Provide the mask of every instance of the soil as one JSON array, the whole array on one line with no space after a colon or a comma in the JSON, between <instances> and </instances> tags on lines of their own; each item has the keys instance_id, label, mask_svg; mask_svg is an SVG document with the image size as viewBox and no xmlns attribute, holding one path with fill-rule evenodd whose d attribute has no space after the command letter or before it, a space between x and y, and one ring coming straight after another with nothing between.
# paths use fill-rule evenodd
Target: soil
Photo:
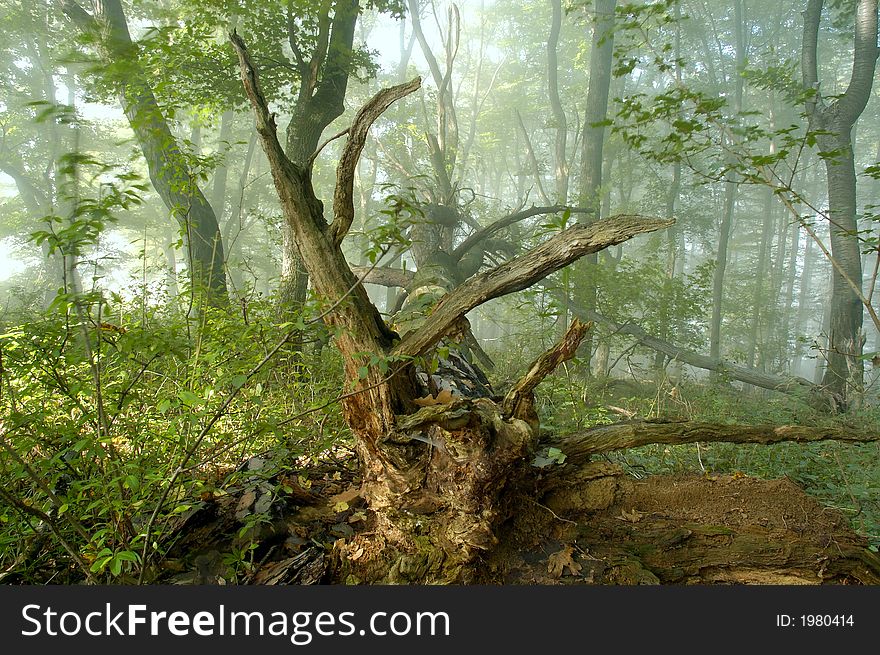
<instances>
[{"instance_id":1,"label":"soil","mask_svg":"<svg viewBox=\"0 0 880 655\"><path fill-rule=\"evenodd\" d=\"M733 584L880 584L877 556L867 549L867 541L853 532L845 516L824 506L788 479L764 480L741 476L691 476L653 476L641 481L619 476L613 502L598 511L558 513L546 505L519 519L513 534L517 546L496 555L493 564L505 584ZM559 569L558 562L570 558L575 565ZM545 533L538 532L536 523L545 525ZM525 534L546 535L529 540ZM552 519L540 518L540 510Z\"/></svg>"},{"instance_id":2,"label":"soil","mask_svg":"<svg viewBox=\"0 0 880 655\"><path fill-rule=\"evenodd\" d=\"M477 582L492 584L880 584L880 558L868 549L868 541L854 533L845 517L821 504L788 479L763 480L742 476L655 476L636 481L614 465L595 461L563 476L560 467L510 499L510 519L499 536L499 544L482 562ZM305 584L358 582L338 579L339 558L372 560L378 554L363 551L376 520L359 497L354 461L331 463L314 462L284 476L283 483L290 492L277 493L279 479L256 476L231 495L206 499L197 510L182 518L176 532L182 535L153 581L176 583ZM270 488L274 490L265 521L259 521L249 537L238 534ZM242 559L229 556L253 539L257 546Z\"/></svg>"}]
</instances>

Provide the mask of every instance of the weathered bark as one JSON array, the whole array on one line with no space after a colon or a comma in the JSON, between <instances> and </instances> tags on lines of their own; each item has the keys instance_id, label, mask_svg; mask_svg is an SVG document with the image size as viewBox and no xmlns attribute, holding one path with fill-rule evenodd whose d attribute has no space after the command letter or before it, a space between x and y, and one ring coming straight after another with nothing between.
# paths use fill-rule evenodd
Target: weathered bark
<instances>
[{"instance_id":1,"label":"weathered bark","mask_svg":"<svg viewBox=\"0 0 880 655\"><path fill-rule=\"evenodd\" d=\"M98 35L105 63L127 62L126 73L109 80L116 87L120 102L145 157L152 184L186 237L192 286L199 293L205 293L210 304L222 306L228 301L225 269L224 246L215 212L199 187L154 95L148 79L138 63L137 49L130 36L126 19L120 0L95 0L95 16L90 15L73 0L64 0L62 6L65 13L85 34Z\"/></svg>"},{"instance_id":2,"label":"weathered bark","mask_svg":"<svg viewBox=\"0 0 880 655\"><path fill-rule=\"evenodd\" d=\"M770 444L784 442L804 443L829 440L855 443L880 442L880 432L870 432L842 427L815 427L791 425L782 426L762 425L732 425L690 421L667 422L640 420L593 427L578 433L561 437L552 443L567 455L567 460L575 464L588 460L591 455L653 444L674 445L678 444L719 442L743 444Z\"/></svg>"},{"instance_id":3,"label":"weathered bark","mask_svg":"<svg viewBox=\"0 0 880 655\"><path fill-rule=\"evenodd\" d=\"M819 88L817 60L818 34L824 0L809 0L805 11L802 53L802 71L804 87L815 92L807 101L806 108L810 129L816 131L818 144L824 156L828 184L831 243L831 257L836 261L832 276L831 322L826 357L828 363L822 383L845 398L861 388L863 377L863 364L861 360L863 307L859 294L862 283L862 276L857 214L856 187L852 133L855 122L862 113L870 97L878 52L878 0L858 0L856 14L852 73L846 91L829 103L822 95Z\"/></svg>"}]
</instances>

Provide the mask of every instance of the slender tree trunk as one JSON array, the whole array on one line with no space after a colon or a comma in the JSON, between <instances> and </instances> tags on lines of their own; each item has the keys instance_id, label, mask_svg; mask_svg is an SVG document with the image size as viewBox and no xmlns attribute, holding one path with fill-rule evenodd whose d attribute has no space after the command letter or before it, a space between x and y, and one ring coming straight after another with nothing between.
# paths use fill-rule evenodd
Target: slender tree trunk
<instances>
[{"instance_id":1,"label":"slender tree trunk","mask_svg":"<svg viewBox=\"0 0 880 655\"><path fill-rule=\"evenodd\" d=\"M228 153L223 162L215 169L211 195L211 203L219 223L223 224L223 220L225 216L225 207L229 164ZM234 113L231 109L223 112L221 117L218 149L225 150L229 145L234 119ZM228 244L224 240L224 246Z\"/></svg>"},{"instance_id":2,"label":"slender tree trunk","mask_svg":"<svg viewBox=\"0 0 880 655\"><path fill-rule=\"evenodd\" d=\"M846 91L829 103L821 93L818 76L818 38L824 0L808 0L804 18L802 57L803 85L814 93L806 99L806 109L810 129L821 131L816 138L824 156L828 187L831 257L837 265L833 267L826 369L822 383L843 397L861 390L863 379L863 364L860 358L863 346L862 318L864 308L856 290L861 291L862 275L857 213L856 180L852 135L853 126L870 99L878 52L878 0L858 0L856 6L852 73Z\"/></svg>"},{"instance_id":3,"label":"slender tree trunk","mask_svg":"<svg viewBox=\"0 0 880 655\"><path fill-rule=\"evenodd\" d=\"M336 5L332 21L329 16L329 2L322 15L319 39L327 39L326 60L312 59L304 68L298 96L294 104L290 121L287 128L286 153L290 160L303 166L316 150L326 127L344 112L344 102L352 61L352 50L356 23L360 8L358 0L340 0ZM293 227L287 222L282 222L282 264L279 288L279 302L287 310L298 311L305 305L309 284L309 277Z\"/></svg>"},{"instance_id":4,"label":"slender tree trunk","mask_svg":"<svg viewBox=\"0 0 880 655\"><path fill-rule=\"evenodd\" d=\"M598 219L601 207L601 196L604 136L612 67L616 0L595 0L595 24L593 30L589 85L586 103L584 133L582 144L581 176L579 193L581 206L593 210L592 215L586 215L585 222ZM579 300L588 311L595 311L597 306L597 284L592 280L579 292ZM589 373L592 350L592 339L589 334L583 341L582 348L585 369ZM598 263L598 257L594 254L584 258L583 266L591 272Z\"/></svg>"},{"instance_id":5,"label":"slender tree trunk","mask_svg":"<svg viewBox=\"0 0 880 655\"><path fill-rule=\"evenodd\" d=\"M728 175L725 189L724 208L719 233L719 241L713 278L712 295L712 312L710 324L710 357L718 359L721 353L721 332L723 313L724 287L725 274L727 265L730 233L736 207L737 185L732 173ZM745 50L743 20L743 0L734 0L734 27L736 42L736 58L733 106L734 120L738 121L742 109L743 81L742 74L745 64Z\"/></svg>"},{"instance_id":6,"label":"slender tree trunk","mask_svg":"<svg viewBox=\"0 0 880 655\"><path fill-rule=\"evenodd\" d=\"M682 230L674 225L666 230L666 269L662 296L658 309L659 338L664 341L668 341L672 322L671 309L673 288L679 256L683 256L683 252L679 255L676 231ZM682 164L678 159L673 165L672 179L666 199L665 217L670 219L674 217L675 212L679 199L681 184ZM680 0L676 0L674 8L674 17L676 29L674 42L675 68L675 79L678 84L682 84L681 49L681 5ZM654 369L659 373L664 370L666 362L666 355L659 350L655 352Z\"/></svg>"},{"instance_id":7,"label":"slender tree trunk","mask_svg":"<svg viewBox=\"0 0 880 655\"><path fill-rule=\"evenodd\" d=\"M791 241L789 249L790 254L785 283L785 296L781 304L783 308L778 340L780 350L779 363L779 370L784 372L792 370L793 362L788 358L791 351L789 346L792 310L794 298L794 289L797 270L797 264L800 240L800 225L795 222L791 227Z\"/></svg>"},{"instance_id":8,"label":"slender tree trunk","mask_svg":"<svg viewBox=\"0 0 880 655\"><path fill-rule=\"evenodd\" d=\"M547 46L548 74L548 87L549 97L554 124L555 142L554 158L555 202L559 204L566 204L568 200L569 173L567 159L567 144L568 130L567 119L559 93L558 72L558 56L557 52L562 21L562 0L550 0L552 7L552 16L550 33Z\"/></svg>"},{"instance_id":9,"label":"slender tree trunk","mask_svg":"<svg viewBox=\"0 0 880 655\"><path fill-rule=\"evenodd\" d=\"M746 364L751 368L755 367L755 362L759 331L762 320L766 322L765 278L769 256L770 244L773 227L773 193L768 189L765 195L762 216L763 225L759 247L759 255L755 273L755 284L752 302L752 319L746 349Z\"/></svg>"}]
</instances>

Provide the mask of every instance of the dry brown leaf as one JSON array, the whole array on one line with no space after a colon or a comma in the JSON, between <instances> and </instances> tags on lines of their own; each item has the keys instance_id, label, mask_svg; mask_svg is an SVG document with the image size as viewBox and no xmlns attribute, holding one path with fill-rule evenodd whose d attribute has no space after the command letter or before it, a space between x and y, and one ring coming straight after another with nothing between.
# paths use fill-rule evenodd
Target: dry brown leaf
<instances>
[{"instance_id":1,"label":"dry brown leaf","mask_svg":"<svg viewBox=\"0 0 880 655\"><path fill-rule=\"evenodd\" d=\"M419 406L424 407L443 404L448 404L453 402L454 398L451 392L447 389L443 389L438 393L436 397L429 395L422 398L416 398L413 402Z\"/></svg>"},{"instance_id":2,"label":"dry brown leaf","mask_svg":"<svg viewBox=\"0 0 880 655\"><path fill-rule=\"evenodd\" d=\"M236 507L236 514L245 513L253 505L256 498L256 491L252 489L242 495Z\"/></svg>"},{"instance_id":3,"label":"dry brown leaf","mask_svg":"<svg viewBox=\"0 0 880 655\"><path fill-rule=\"evenodd\" d=\"M637 523L642 519L645 514L633 508L630 512L622 511L620 516L617 518L633 523Z\"/></svg>"},{"instance_id":4,"label":"dry brown leaf","mask_svg":"<svg viewBox=\"0 0 880 655\"><path fill-rule=\"evenodd\" d=\"M575 576L579 574L582 567L579 563L575 562L572 556L575 549L571 546L565 546L559 551L553 554L548 557L548 573L557 579L563 576L567 568L569 575Z\"/></svg>"}]
</instances>

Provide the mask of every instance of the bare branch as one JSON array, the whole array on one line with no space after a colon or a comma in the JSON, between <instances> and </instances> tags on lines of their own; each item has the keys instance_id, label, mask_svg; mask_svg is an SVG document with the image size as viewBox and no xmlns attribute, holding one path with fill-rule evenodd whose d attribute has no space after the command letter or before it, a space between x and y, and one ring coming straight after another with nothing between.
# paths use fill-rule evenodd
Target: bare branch
<instances>
[{"instance_id":1,"label":"bare branch","mask_svg":"<svg viewBox=\"0 0 880 655\"><path fill-rule=\"evenodd\" d=\"M634 215L619 215L590 225L579 224L561 232L547 241L500 266L473 277L442 298L431 314L430 320L408 334L391 352L395 355L420 355L436 343L456 321L472 309L494 298L525 289L583 256L623 242L638 234L650 232L673 225L674 221Z\"/></svg>"},{"instance_id":2,"label":"bare branch","mask_svg":"<svg viewBox=\"0 0 880 655\"><path fill-rule=\"evenodd\" d=\"M857 443L880 441L880 432L871 432L841 427L814 427L790 425L784 426L761 425L757 426L716 424L700 422L667 422L631 421L596 427L564 437L554 443L574 465L587 459L590 455L631 448L651 444L682 444L700 442L750 443L767 444L786 442L797 442L802 443L829 440Z\"/></svg>"},{"instance_id":3,"label":"bare branch","mask_svg":"<svg viewBox=\"0 0 880 655\"><path fill-rule=\"evenodd\" d=\"M348 138L337 166L337 178L334 196L334 220L330 227L330 235L335 245L340 245L351 226L354 218L353 187L355 170L369 130L374 121L396 101L416 91L421 85L421 78L417 77L409 82L381 90L358 112L350 129Z\"/></svg>"},{"instance_id":4,"label":"bare branch","mask_svg":"<svg viewBox=\"0 0 880 655\"><path fill-rule=\"evenodd\" d=\"M532 417L537 418L534 408L534 391L540 382L551 373L562 363L574 357L580 344L593 325L592 321L585 323L575 318L561 340L551 348L536 359L530 366L528 371L510 390L506 395L502 404L502 412L505 417L513 417L528 420Z\"/></svg>"}]
</instances>

